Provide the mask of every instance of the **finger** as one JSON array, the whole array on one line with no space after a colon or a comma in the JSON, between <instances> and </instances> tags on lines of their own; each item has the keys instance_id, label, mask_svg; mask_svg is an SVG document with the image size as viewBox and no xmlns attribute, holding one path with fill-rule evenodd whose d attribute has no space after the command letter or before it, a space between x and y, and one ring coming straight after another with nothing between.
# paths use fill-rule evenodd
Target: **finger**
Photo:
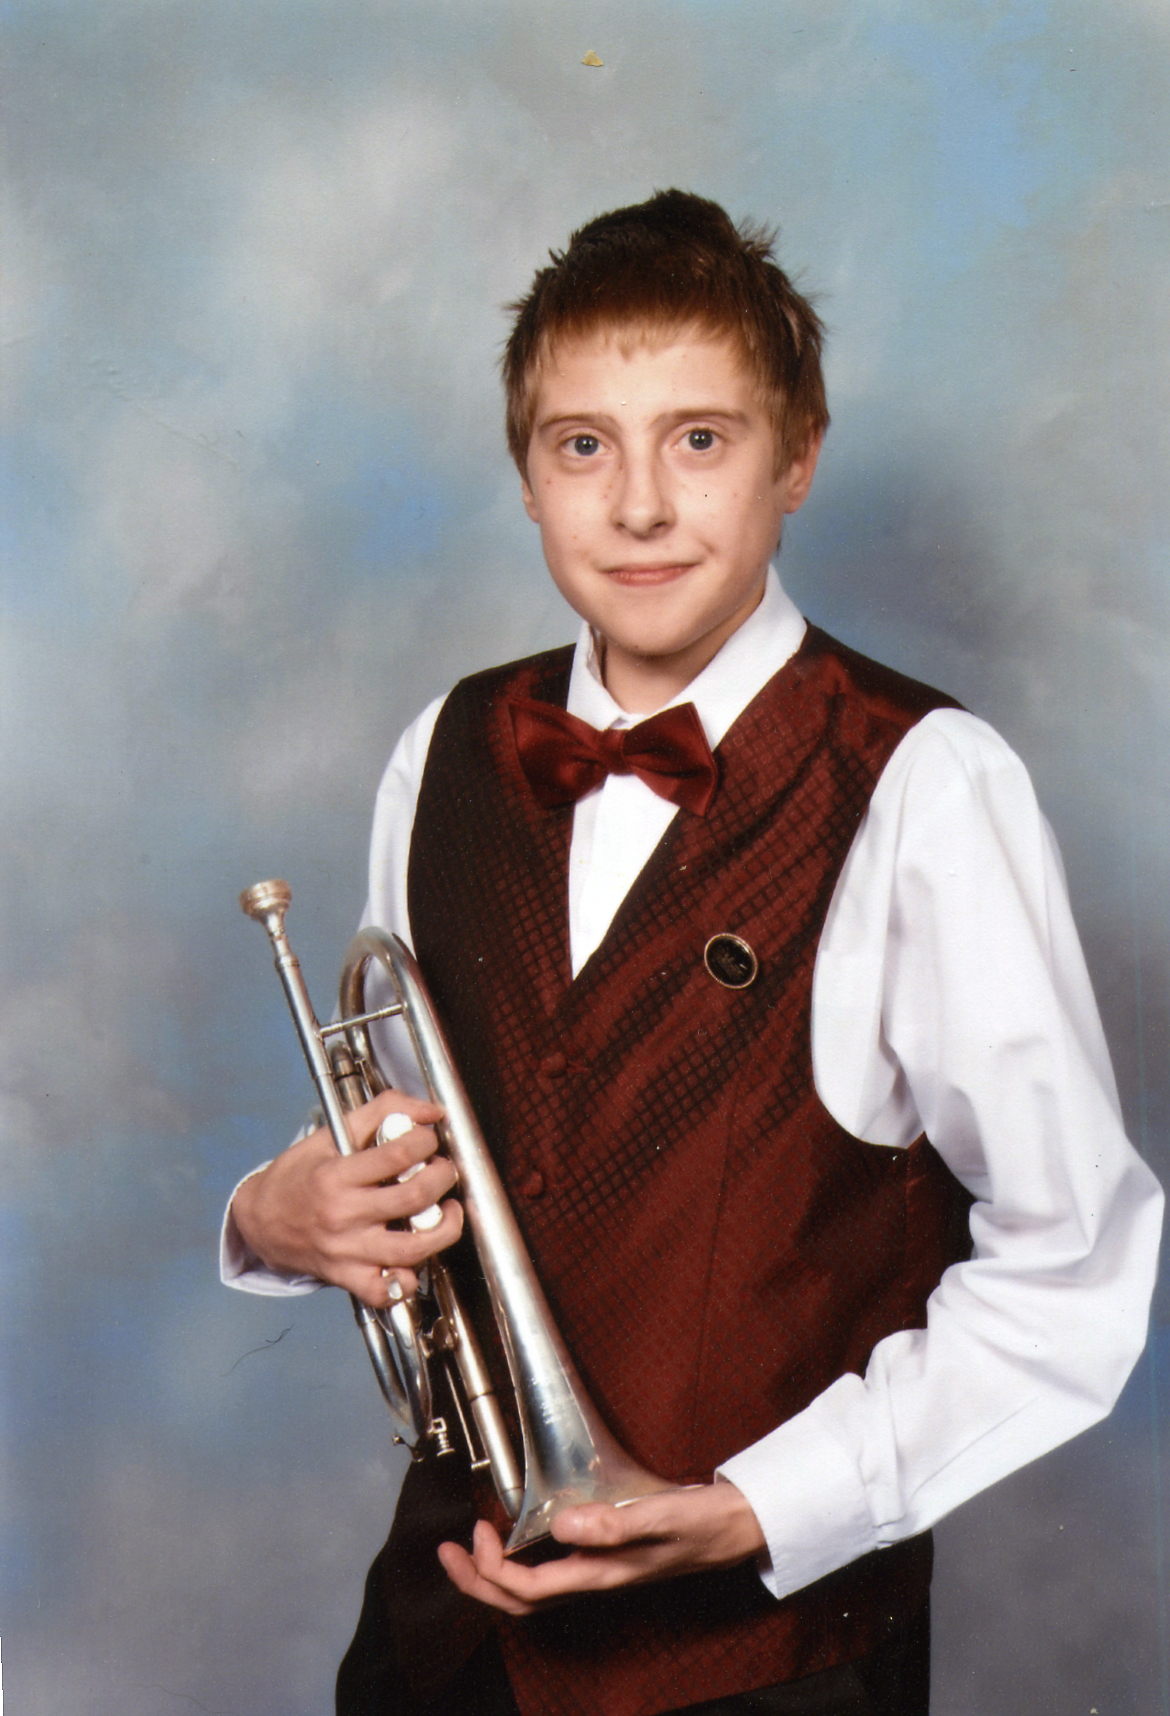
<instances>
[{"instance_id":1,"label":"finger","mask_svg":"<svg viewBox=\"0 0 1170 1716\"><path fill-rule=\"evenodd\" d=\"M528 1611L582 1592L600 1590L652 1576L653 1566L645 1549L628 1549L622 1554L595 1555L587 1550L533 1566L506 1557L499 1536L487 1522L478 1521L473 1537L472 1561L477 1575L501 1601L523 1604Z\"/></svg>"},{"instance_id":2,"label":"finger","mask_svg":"<svg viewBox=\"0 0 1170 1716\"><path fill-rule=\"evenodd\" d=\"M415 1098L394 1089L388 1089L346 1115L347 1128L358 1151L365 1150L381 1122L390 1114L399 1113L406 1115L416 1126L432 1126L444 1115L441 1106L427 1099Z\"/></svg>"},{"instance_id":3,"label":"finger","mask_svg":"<svg viewBox=\"0 0 1170 1716\"><path fill-rule=\"evenodd\" d=\"M446 1542L439 1546L439 1559L447 1575L460 1591L469 1597L512 1615L523 1616L533 1612L533 1606L517 1598L483 1575L470 1555L458 1544Z\"/></svg>"},{"instance_id":4,"label":"finger","mask_svg":"<svg viewBox=\"0 0 1170 1716\"><path fill-rule=\"evenodd\" d=\"M416 1163L401 1176L392 1188L386 1188L397 1205L399 1219L408 1218L442 1201L458 1184L458 1174L454 1165L447 1157L435 1157L424 1163Z\"/></svg>"},{"instance_id":5,"label":"finger","mask_svg":"<svg viewBox=\"0 0 1170 1716\"><path fill-rule=\"evenodd\" d=\"M377 1266L382 1269L417 1268L438 1252L446 1249L459 1238L463 1224L463 1207L457 1200L449 1199L440 1205L442 1219L437 1226L419 1232L406 1228L387 1229L379 1223L367 1228L357 1237L349 1251L350 1260Z\"/></svg>"},{"instance_id":6,"label":"finger","mask_svg":"<svg viewBox=\"0 0 1170 1716\"><path fill-rule=\"evenodd\" d=\"M419 1278L414 1270L399 1261L375 1267L353 1266L340 1272L336 1281L373 1308L380 1310L404 1298L413 1298L420 1290ZM461 1227L462 1207L456 1204L444 1205L444 1233L451 1232L457 1237ZM400 1258L405 1246L394 1246L394 1254ZM404 1233L390 1238L411 1239L415 1237ZM424 1237L433 1245L434 1241L429 1234Z\"/></svg>"},{"instance_id":7,"label":"finger","mask_svg":"<svg viewBox=\"0 0 1170 1716\"><path fill-rule=\"evenodd\" d=\"M337 1284L345 1289L375 1310L385 1309L396 1297L396 1289L406 1298L414 1297L418 1290L418 1279L414 1272L405 1268L383 1269L355 1267L341 1272Z\"/></svg>"},{"instance_id":8,"label":"finger","mask_svg":"<svg viewBox=\"0 0 1170 1716\"><path fill-rule=\"evenodd\" d=\"M559 1542L584 1547L602 1549L674 1540L679 1534L678 1508L675 1499L682 1491L670 1490L618 1506L601 1503L580 1504L562 1509L553 1516L550 1527L552 1536Z\"/></svg>"},{"instance_id":9,"label":"finger","mask_svg":"<svg viewBox=\"0 0 1170 1716\"><path fill-rule=\"evenodd\" d=\"M448 1199L440 1207L441 1218L437 1226L418 1232L409 1228L388 1228L379 1221L342 1224L337 1228L324 1228L316 1235L313 1274L355 1292L354 1280L372 1270L416 1270L431 1257L455 1243L462 1231L463 1211L459 1201ZM362 1289L359 1294L369 1302L368 1292Z\"/></svg>"},{"instance_id":10,"label":"finger","mask_svg":"<svg viewBox=\"0 0 1170 1716\"><path fill-rule=\"evenodd\" d=\"M530 1613L584 1592L600 1591L661 1576L664 1555L668 1561L671 1551L660 1544L629 1546L624 1551L599 1554L587 1550L533 1567L505 1557L499 1535L484 1521L476 1524L471 1556L454 1545L446 1545L442 1558L445 1569L459 1588L478 1600L511 1613Z\"/></svg>"},{"instance_id":11,"label":"finger","mask_svg":"<svg viewBox=\"0 0 1170 1716\"><path fill-rule=\"evenodd\" d=\"M641 1554L662 1567L682 1570L699 1566L729 1566L759 1553L765 1542L759 1521L741 1490L721 1478L714 1483L674 1487L612 1509L598 1504L563 1509L551 1522L554 1537L601 1558Z\"/></svg>"},{"instance_id":12,"label":"finger","mask_svg":"<svg viewBox=\"0 0 1170 1716\"><path fill-rule=\"evenodd\" d=\"M432 1157L440 1146L438 1136L432 1125L413 1125L406 1133L382 1143L372 1143L345 1158L340 1158L342 1181L354 1185L370 1185L395 1179L411 1167Z\"/></svg>"},{"instance_id":13,"label":"finger","mask_svg":"<svg viewBox=\"0 0 1170 1716\"><path fill-rule=\"evenodd\" d=\"M456 1187L458 1176L453 1164L444 1156L415 1164L413 1170L407 1170L408 1177L402 1180L396 1179L387 1184L365 1185L347 1188L346 1216L359 1224L375 1225L403 1221L440 1202Z\"/></svg>"}]
</instances>

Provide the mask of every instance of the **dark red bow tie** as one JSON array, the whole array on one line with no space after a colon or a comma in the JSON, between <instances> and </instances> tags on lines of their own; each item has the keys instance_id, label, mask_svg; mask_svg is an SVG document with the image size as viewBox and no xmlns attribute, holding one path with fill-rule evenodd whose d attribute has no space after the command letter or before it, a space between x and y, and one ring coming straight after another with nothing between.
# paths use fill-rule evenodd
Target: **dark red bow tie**
<instances>
[{"instance_id":1,"label":"dark red bow tie","mask_svg":"<svg viewBox=\"0 0 1170 1716\"><path fill-rule=\"evenodd\" d=\"M611 773L634 773L658 795L697 814L705 815L715 792L719 774L694 703L668 708L628 729L598 730L557 706L515 696L508 702L521 765L537 802L548 808L576 801Z\"/></svg>"}]
</instances>

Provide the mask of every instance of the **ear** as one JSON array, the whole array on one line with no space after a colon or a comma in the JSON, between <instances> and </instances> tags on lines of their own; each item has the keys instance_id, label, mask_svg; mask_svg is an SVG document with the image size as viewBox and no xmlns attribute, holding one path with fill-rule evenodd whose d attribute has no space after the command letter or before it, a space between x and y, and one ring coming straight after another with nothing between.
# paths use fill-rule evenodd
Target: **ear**
<instances>
[{"instance_id":1,"label":"ear","mask_svg":"<svg viewBox=\"0 0 1170 1716\"><path fill-rule=\"evenodd\" d=\"M824 438L821 434L809 442L807 448L792 461L780 480L785 486L785 512L791 514L798 510L807 498L812 486Z\"/></svg>"},{"instance_id":2,"label":"ear","mask_svg":"<svg viewBox=\"0 0 1170 1716\"><path fill-rule=\"evenodd\" d=\"M528 517L535 523L539 523L539 515L535 495L526 478L522 473L521 480L521 492L523 504Z\"/></svg>"}]
</instances>

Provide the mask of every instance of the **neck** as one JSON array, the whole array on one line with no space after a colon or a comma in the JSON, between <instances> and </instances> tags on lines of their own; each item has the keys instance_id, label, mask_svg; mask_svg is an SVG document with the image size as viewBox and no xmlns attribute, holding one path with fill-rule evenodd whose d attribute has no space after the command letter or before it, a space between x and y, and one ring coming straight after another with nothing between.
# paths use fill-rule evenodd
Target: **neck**
<instances>
[{"instance_id":1,"label":"neck","mask_svg":"<svg viewBox=\"0 0 1170 1716\"><path fill-rule=\"evenodd\" d=\"M693 681L702 666L691 672L671 671L666 665L651 658L641 662L612 662L603 640L600 657L602 682L620 708L628 714L645 716L654 713L669 703Z\"/></svg>"}]
</instances>

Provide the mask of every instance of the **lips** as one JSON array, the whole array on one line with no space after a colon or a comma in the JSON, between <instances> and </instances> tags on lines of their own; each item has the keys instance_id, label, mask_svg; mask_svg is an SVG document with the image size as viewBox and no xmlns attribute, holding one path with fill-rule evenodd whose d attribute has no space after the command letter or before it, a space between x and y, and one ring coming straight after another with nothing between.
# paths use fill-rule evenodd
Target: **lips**
<instances>
[{"instance_id":1,"label":"lips","mask_svg":"<svg viewBox=\"0 0 1170 1716\"><path fill-rule=\"evenodd\" d=\"M626 564L605 569L605 575L618 583L632 587L661 585L676 580L692 569L693 563L660 563L648 565Z\"/></svg>"}]
</instances>

